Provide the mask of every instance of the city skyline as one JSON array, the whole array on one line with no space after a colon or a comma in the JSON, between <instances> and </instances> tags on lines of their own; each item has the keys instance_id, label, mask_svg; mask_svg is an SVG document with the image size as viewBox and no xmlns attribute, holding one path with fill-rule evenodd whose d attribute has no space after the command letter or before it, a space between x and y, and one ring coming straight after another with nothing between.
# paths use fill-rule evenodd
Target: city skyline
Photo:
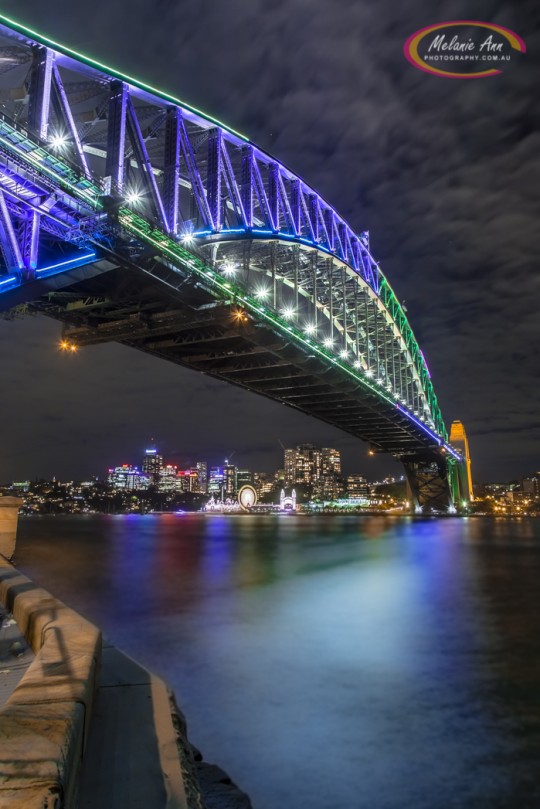
<instances>
[{"instance_id":1,"label":"city skyline","mask_svg":"<svg viewBox=\"0 0 540 809\"><path fill-rule=\"evenodd\" d=\"M470 437L473 477L482 480L523 476L538 465L538 391L534 348L537 337L533 265L534 201L525 191L535 153L531 137L532 62L525 60L492 82L446 82L419 74L402 59L403 39L425 21L419 4L406 12L395 10L387 21L347 2L338 18L324 10L298 26L300 9L278 5L277 18L292 22L278 33L270 18L241 14L233 27L218 8L204 16L206 55L196 78L188 68L196 57L192 43L202 29L198 15L164 7L164 26L151 26L148 9L140 2L130 3L128 20L120 3L112 11L125 34L119 42L113 24L103 31L99 13L89 20L63 0L55 0L46 8L32 0L23 5L7 1L4 8L28 23L106 61L112 52L125 70L163 87L164 80L178 82L169 89L244 131L319 188L358 230L370 229L372 247L405 306L430 367L447 425L456 417L462 420ZM240 390L114 345L91 347L68 357L58 354L59 325L40 318L0 323L2 362L9 390L4 406L5 429L0 476L19 476L31 467L41 476L75 474L81 458L90 465L78 474L88 475L111 440L119 456L127 451L137 428L150 433L159 421L162 440L179 452L193 452L197 446L224 456L235 450L256 467L272 466L279 453L278 439L288 444L293 438L341 448L345 466L391 473L399 468L390 458L368 459L366 445L303 415ZM264 56L250 46L255 23L268 44L289 43L286 57L264 73L265 92L256 91L236 65L235 54L242 53L253 75L261 75ZM489 4L492 16L527 39L526 20ZM343 48L331 58L316 48L321 29L339 35ZM388 45L382 50L356 44L362 30L373 30ZM151 29L162 61L136 47L142 33ZM305 131L313 126L316 108L319 140L306 146ZM227 417L227 437L216 422L216 400ZM300 51L290 46L292 31L302 30ZM213 81L222 48L229 58L219 60L220 82ZM318 56L307 65L300 55L309 50ZM340 98L335 96L335 75L339 77ZM481 109L482 116L470 116L470 109Z\"/></svg>"}]
</instances>

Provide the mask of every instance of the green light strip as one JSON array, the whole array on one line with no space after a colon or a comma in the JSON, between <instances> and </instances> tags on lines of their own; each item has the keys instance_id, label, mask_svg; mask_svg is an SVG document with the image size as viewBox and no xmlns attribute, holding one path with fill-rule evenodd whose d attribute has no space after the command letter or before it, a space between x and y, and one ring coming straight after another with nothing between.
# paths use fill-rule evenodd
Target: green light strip
<instances>
[{"instance_id":1,"label":"green light strip","mask_svg":"<svg viewBox=\"0 0 540 809\"><path fill-rule=\"evenodd\" d=\"M117 70L57 42L4 15L0 14L0 22L46 46L51 47L67 56L77 59L92 67L104 72L143 90L154 94L167 101L183 107L208 121L221 127L244 141L249 142L247 137L211 116L173 96L125 74Z\"/></svg>"}]
</instances>

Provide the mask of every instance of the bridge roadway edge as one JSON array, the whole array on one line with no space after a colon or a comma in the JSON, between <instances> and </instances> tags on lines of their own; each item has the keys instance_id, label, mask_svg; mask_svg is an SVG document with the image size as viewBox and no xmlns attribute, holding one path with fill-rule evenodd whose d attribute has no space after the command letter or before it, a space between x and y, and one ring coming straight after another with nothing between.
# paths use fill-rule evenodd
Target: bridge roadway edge
<instances>
[{"instance_id":1,"label":"bridge roadway edge","mask_svg":"<svg viewBox=\"0 0 540 809\"><path fill-rule=\"evenodd\" d=\"M0 601L12 614L22 634L35 653L35 658L0 712L0 809L89 809L100 805L112 809L143 806L147 809L251 809L251 802L221 768L202 761L202 755L189 743L185 719L178 707L173 693L165 682L103 639L99 629L18 571L0 551Z\"/></svg>"}]
</instances>

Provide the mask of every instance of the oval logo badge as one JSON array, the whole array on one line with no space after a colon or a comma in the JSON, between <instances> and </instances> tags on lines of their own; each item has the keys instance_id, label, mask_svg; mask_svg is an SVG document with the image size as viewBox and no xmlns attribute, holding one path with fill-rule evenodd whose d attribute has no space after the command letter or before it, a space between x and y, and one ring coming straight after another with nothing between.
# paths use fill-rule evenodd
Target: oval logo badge
<instances>
[{"instance_id":1,"label":"oval logo badge","mask_svg":"<svg viewBox=\"0 0 540 809\"><path fill-rule=\"evenodd\" d=\"M485 78L500 74L504 68L508 66L517 53L526 53L525 42L514 32L500 25L468 20L458 20L432 25L421 29L410 36L404 46L404 55L413 66L425 72L442 77L462 79Z\"/></svg>"}]
</instances>

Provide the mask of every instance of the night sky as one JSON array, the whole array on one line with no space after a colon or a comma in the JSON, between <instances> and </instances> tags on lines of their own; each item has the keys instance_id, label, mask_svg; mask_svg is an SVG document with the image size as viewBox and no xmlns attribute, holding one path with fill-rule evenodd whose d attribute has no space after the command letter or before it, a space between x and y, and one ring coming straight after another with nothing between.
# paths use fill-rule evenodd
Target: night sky
<instances>
[{"instance_id":1,"label":"night sky","mask_svg":"<svg viewBox=\"0 0 540 809\"><path fill-rule=\"evenodd\" d=\"M340 0L189 0L92 0L92 4L62 0L1 0L1 11L55 39L172 93L236 128L289 166L333 203L357 231L370 230L372 250L402 302L428 362L445 421L463 420L469 436L475 480L510 480L540 468L538 357L540 137L538 91L540 36L540 6L534 2L447 2ZM288 445L306 441L342 449L346 472L360 471L372 478L384 471L402 473L395 461L368 458L365 444L283 406L113 343L85 349L73 357L56 350L61 326L42 317L0 323L2 425L0 451L0 481L40 476L65 479L104 474L110 464L137 461L152 436L166 457L181 464L204 457L215 463L232 454L236 465L262 471L283 465L279 440ZM462 18L494 22L511 28L525 40L528 53L497 78L465 81L439 78L416 70L403 58L403 43L411 33L429 24Z\"/></svg>"}]
</instances>

